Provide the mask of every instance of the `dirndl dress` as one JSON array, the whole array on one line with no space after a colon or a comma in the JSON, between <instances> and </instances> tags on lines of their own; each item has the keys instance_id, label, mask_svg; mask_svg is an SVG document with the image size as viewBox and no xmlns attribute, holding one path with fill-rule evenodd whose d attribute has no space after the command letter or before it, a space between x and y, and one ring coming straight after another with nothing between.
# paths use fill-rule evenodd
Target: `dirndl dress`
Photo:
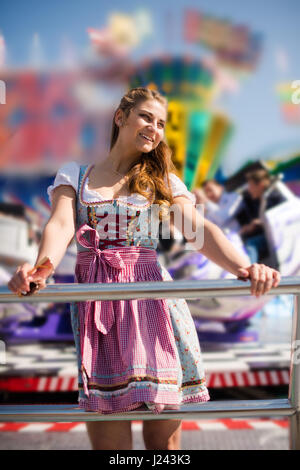
<instances>
[{"instance_id":1,"label":"dirndl dress","mask_svg":"<svg viewBox=\"0 0 300 470\"><path fill-rule=\"evenodd\" d=\"M192 317L185 299L134 299L136 300L91 301L71 303L71 320L76 349L78 370L79 408L104 414L126 412L145 405L156 414L165 409L178 409L181 404L205 402L210 399L205 379L204 367L199 341ZM153 210L153 205L142 196L143 204L137 204L124 197L108 201L99 195L93 201L87 200L88 178L92 165L79 165L74 162L61 168L57 174L54 185L48 188L48 195L58 184L71 184L76 190L76 232L77 256L75 272L75 282L110 283L137 282L172 280L171 274L161 264L157 256L158 230L153 229L153 218L158 215ZM71 176L73 166L78 165L77 176ZM179 187L190 194L179 178Z\"/></svg>"}]
</instances>

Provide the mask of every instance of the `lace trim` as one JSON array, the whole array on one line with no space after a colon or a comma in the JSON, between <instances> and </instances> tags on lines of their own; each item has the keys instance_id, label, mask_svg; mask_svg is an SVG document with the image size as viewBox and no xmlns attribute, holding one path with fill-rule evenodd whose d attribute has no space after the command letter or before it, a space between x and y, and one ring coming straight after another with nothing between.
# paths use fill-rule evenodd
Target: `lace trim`
<instances>
[{"instance_id":1,"label":"lace trim","mask_svg":"<svg viewBox=\"0 0 300 470\"><path fill-rule=\"evenodd\" d=\"M146 209L152 205L152 202L147 201L146 203L141 205L130 202L127 200L123 201L123 200L119 198L110 199L104 200L106 199L95 201L84 201L83 196L84 185L88 178L90 172L94 165L92 164L87 167L81 180L79 191L79 199L81 204L85 206L105 205L110 206L114 202L119 205L128 206L136 208L142 210ZM123 196L127 199L132 196ZM99 194L98 195L99 197L103 197ZM88 190L91 192L93 190ZM96 191L93 192L96 193Z\"/></svg>"}]
</instances>

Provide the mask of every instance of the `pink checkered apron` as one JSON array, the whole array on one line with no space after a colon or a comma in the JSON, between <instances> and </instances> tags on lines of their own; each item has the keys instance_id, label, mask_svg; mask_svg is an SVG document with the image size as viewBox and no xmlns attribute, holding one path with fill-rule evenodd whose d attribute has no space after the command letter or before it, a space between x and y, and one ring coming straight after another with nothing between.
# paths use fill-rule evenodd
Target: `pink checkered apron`
<instances>
[{"instance_id":1,"label":"pink checkered apron","mask_svg":"<svg viewBox=\"0 0 300 470\"><path fill-rule=\"evenodd\" d=\"M80 401L80 406L87 410L108 413L126 411L136 408L145 403L152 404L153 412L160 412L164 407L175 408L181 403L179 376L180 365L168 306L165 299L138 299L134 300L92 301L78 303L78 311L80 330L81 368L85 398ZM121 247L99 250L99 233L87 224L83 224L76 233L77 242L89 251L78 252L75 273L77 283L118 283L146 281L163 281L162 276L157 264L157 253L153 249L135 246ZM88 233L89 241L83 236Z\"/></svg>"}]
</instances>

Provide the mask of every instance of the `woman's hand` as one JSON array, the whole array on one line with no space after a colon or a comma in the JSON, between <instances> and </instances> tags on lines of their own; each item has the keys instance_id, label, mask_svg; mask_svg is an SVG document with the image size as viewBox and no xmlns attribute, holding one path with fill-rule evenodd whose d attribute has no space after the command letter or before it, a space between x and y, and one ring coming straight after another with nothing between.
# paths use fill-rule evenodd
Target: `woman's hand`
<instances>
[{"instance_id":1,"label":"woman's hand","mask_svg":"<svg viewBox=\"0 0 300 470\"><path fill-rule=\"evenodd\" d=\"M11 279L8 284L9 289L18 295L27 295L45 287L46 285L46 279L54 272L53 266L48 257L42 260L34 267L26 263L18 267L15 273Z\"/></svg>"},{"instance_id":2,"label":"woman's hand","mask_svg":"<svg viewBox=\"0 0 300 470\"><path fill-rule=\"evenodd\" d=\"M278 271L263 264L255 263L248 267L238 269L238 279L243 280L251 280L251 294L258 297L267 293L270 289L278 286L280 282L281 276Z\"/></svg>"},{"instance_id":3,"label":"woman's hand","mask_svg":"<svg viewBox=\"0 0 300 470\"><path fill-rule=\"evenodd\" d=\"M8 284L8 288L13 292L19 295L23 292L23 293L31 291L30 290L30 284L31 280L30 275L29 273L32 271L33 267L27 263L23 263L25 264L19 266L11 279Z\"/></svg>"}]
</instances>

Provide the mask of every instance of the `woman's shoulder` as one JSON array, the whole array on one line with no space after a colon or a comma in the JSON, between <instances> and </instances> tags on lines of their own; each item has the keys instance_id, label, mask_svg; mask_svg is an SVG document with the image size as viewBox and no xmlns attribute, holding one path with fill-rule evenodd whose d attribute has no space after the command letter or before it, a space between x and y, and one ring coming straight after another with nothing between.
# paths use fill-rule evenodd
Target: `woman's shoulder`
<instances>
[{"instance_id":1,"label":"woman's shoulder","mask_svg":"<svg viewBox=\"0 0 300 470\"><path fill-rule=\"evenodd\" d=\"M168 175L169 179L172 189L176 187L177 186L185 186L184 182L173 172L169 172ZM167 181L167 177L165 175L165 181Z\"/></svg>"},{"instance_id":2,"label":"woman's shoulder","mask_svg":"<svg viewBox=\"0 0 300 470\"><path fill-rule=\"evenodd\" d=\"M182 180L181 178L177 176L173 171L168 174L172 192L173 197L181 196L185 196L195 204L196 202L196 198L194 194L188 190L188 189L186 185Z\"/></svg>"},{"instance_id":3,"label":"woman's shoulder","mask_svg":"<svg viewBox=\"0 0 300 470\"><path fill-rule=\"evenodd\" d=\"M50 185L47 189L47 193L50 201L52 204L52 193L55 188L61 185L69 185L73 187L76 192L77 192L79 172L80 170L80 163L76 161L70 161L63 164L58 170L55 177L53 185Z\"/></svg>"},{"instance_id":4,"label":"woman's shoulder","mask_svg":"<svg viewBox=\"0 0 300 470\"><path fill-rule=\"evenodd\" d=\"M56 178L65 178L72 181L78 181L79 173L85 171L89 165L90 164L84 164L80 162L73 160L74 161L69 161L63 164L58 170L56 176Z\"/></svg>"},{"instance_id":5,"label":"woman's shoulder","mask_svg":"<svg viewBox=\"0 0 300 470\"><path fill-rule=\"evenodd\" d=\"M60 166L57 172L57 176L59 174L64 174L72 176L73 175L77 175L79 174L80 166L81 166L80 163L74 160L75 161L69 161Z\"/></svg>"}]
</instances>

